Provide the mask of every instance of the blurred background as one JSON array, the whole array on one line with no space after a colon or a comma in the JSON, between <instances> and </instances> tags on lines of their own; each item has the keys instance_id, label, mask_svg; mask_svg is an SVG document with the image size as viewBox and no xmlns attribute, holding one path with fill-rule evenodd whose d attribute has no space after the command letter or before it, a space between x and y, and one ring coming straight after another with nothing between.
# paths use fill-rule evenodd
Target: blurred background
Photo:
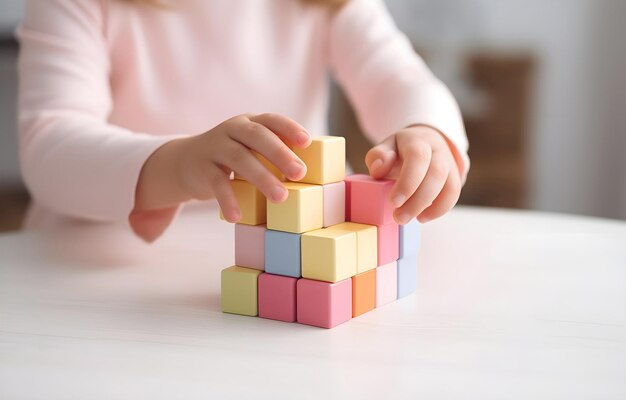
<instances>
[{"instance_id":1,"label":"blurred background","mask_svg":"<svg viewBox=\"0 0 626 400\"><path fill-rule=\"evenodd\" d=\"M626 43L626 1L616 0L386 0L387 4L401 29L408 35L416 49L440 78L447 83L461 104L470 141L471 171L461 199L462 204L533 209L622 219L626 219ZM29 198L21 182L17 154L15 114L16 78L15 61L18 49L12 34L22 15L23 0L3 0L0 4L0 232L19 228ZM332 134L347 133L350 162L356 171L363 171L362 158L369 145L358 136L359 129L350 106L339 89L334 87L331 110L331 130Z\"/></svg>"}]
</instances>

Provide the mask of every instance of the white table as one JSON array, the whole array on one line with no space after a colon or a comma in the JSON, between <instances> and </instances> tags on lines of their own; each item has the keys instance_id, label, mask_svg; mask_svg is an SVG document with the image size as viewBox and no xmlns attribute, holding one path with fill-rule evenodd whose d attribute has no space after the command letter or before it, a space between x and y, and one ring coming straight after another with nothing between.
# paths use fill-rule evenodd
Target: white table
<instances>
[{"instance_id":1,"label":"white table","mask_svg":"<svg viewBox=\"0 0 626 400\"><path fill-rule=\"evenodd\" d=\"M626 399L626 223L558 215L460 207L441 220L425 225L417 294L368 313L332 330L220 313L219 306L219 271L233 263L232 226L218 220L215 205L187 209L160 241L149 247L118 227L78 224L54 231L0 235L0 399L111 399L340 398L411 399L464 398L487 399Z\"/></svg>"}]
</instances>

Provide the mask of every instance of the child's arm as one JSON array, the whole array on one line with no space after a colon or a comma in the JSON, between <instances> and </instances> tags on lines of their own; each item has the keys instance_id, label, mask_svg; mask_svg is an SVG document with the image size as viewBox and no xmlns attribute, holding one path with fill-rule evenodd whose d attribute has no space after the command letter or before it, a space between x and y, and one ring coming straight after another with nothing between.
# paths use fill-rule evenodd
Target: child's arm
<instances>
[{"instance_id":1,"label":"child's arm","mask_svg":"<svg viewBox=\"0 0 626 400\"><path fill-rule=\"evenodd\" d=\"M405 223L417 215L422 223L446 213L456 202L469 168L468 143L458 106L449 91L430 71L424 63L414 52L407 38L398 31L381 0L352 0L332 17L330 28L330 57L335 74L354 106L365 132L371 140L381 143L368 152L366 163L373 177L387 176L397 178L390 200L398 207L394 215L398 223Z\"/></svg>"},{"instance_id":2,"label":"child's arm","mask_svg":"<svg viewBox=\"0 0 626 400\"><path fill-rule=\"evenodd\" d=\"M153 240L168 226L181 202L193 198L217 198L230 222L237 219L238 208L226 179L231 170L235 170L254 183L272 200L287 195L281 183L262 167L247 148L256 150L282 169L286 176L296 180L307 172L300 160L273 131L280 131L285 142L298 146L307 146L310 137L300 125L285 117L270 114L235 117L215 127L208 133L193 137L178 135L156 136L135 132L106 122L112 107L109 78L109 56L104 34L102 2L71 0L28 1L25 19L18 33L21 44L19 67L20 78L19 125L21 161L24 180L38 203L57 212L70 216L105 221L128 221L137 234L148 241ZM296 173L294 163L301 167Z\"/></svg>"}]
</instances>

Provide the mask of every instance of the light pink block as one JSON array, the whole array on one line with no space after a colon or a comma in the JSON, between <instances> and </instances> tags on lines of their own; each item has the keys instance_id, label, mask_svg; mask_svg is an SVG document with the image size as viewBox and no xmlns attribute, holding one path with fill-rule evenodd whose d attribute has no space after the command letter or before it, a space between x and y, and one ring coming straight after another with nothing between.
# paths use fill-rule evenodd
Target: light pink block
<instances>
[{"instance_id":1,"label":"light pink block","mask_svg":"<svg viewBox=\"0 0 626 400\"><path fill-rule=\"evenodd\" d=\"M350 207L349 209L350 221L360 223L372 225L385 225L394 222L393 215L394 208L390 198L390 193L395 181L386 179L377 180L365 175L350 176L349 190L347 195L350 199Z\"/></svg>"},{"instance_id":2,"label":"light pink block","mask_svg":"<svg viewBox=\"0 0 626 400\"><path fill-rule=\"evenodd\" d=\"M265 225L260 225L254 226L242 224L235 224L235 264L242 267L264 270L265 256L265 231L267 230Z\"/></svg>"},{"instance_id":3,"label":"light pink block","mask_svg":"<svg viewBox=\"0 0 626 400\"><path fill-rule=\"evenodd\" d=\"M258 316L264 318L288 322L296 322L296 287L298 279L290 277L275 275L266 273L262 273L258 278Z\"/></svg>"},{"instance_id":4,"label":"light pink block","mask_svg":"<svg viewBox=\"0 0 626 400\"><path fill-rule=\"evenodd\" d=\"M366 179L368 175L359 174L355 174L346 177L344 183L345 181L345 217L346 221L351 221L351 211L350 213L351 205L351 185L352 181L362 179Z\"/></svg>"},{"instance_id":5,"label":"light pink block","mask_svg":"<svg viewBox=\"0 0 626 400\"><path fill-rule=\"evenodd\" d=\"M340 223L345 222L345 193L346 193L344 180L339 182L331 183L322 186L323 190L323 227L328 227Z\"/></svg>"},{"instance_id":6,"label":"light pink block","mask_svg":"<svg viewBox=\"0 0 626 400\"><path fill-rule=\"evenodd\" d=\"M299 279L297 283L297 320L299 323L326 328L332 328L351 319L352 313L352 279L349 278L342 281L331 283L306 279Z\"/></svg>"},{"instance_id":7,"label":"light pink block","mask_svg":"<svg viewBox=\"0 0 626 400\"><path fill-rule=\"evenodd\" d=\"M380 266L376 268L376 307L379 307L389 303L397 299L397 262L393 260L393 262Z\"/></svg>"},{"instance_id":8,"label":"light pink block","mask_svg":"<svg viewBox=\"0 0 626 400\"><path fill-rule=\"evenodd\" d=\"M378 226L378 266L384 265L396 261L399 257L399 225L395 223L390 223L382 226Z\"/></svg>"}]
</instances>

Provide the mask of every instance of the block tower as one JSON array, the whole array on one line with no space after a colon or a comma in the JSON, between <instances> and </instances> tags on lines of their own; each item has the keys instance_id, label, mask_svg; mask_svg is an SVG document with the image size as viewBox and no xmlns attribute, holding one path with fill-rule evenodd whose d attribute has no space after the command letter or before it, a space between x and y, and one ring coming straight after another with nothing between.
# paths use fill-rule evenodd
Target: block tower
<instances>
[{"instance_id":1,"label":"block tower","mask_svg":"<svg viewBox=\"0 0 626 400\"><path fill-rule=\"evenodd\" d=\"M235 227L235 265L223 270L221 274L221 306L223 312L331 328L348 320L414 292L416 288L417 257L420 238L420 225L415 221L400 227L392 218L393 207L388 200L393 180L375 180L365 175L345 176L345 140L340 137L327 137L314 138L309 148L293 150L307 164L307 174L298 182L284 182L289 194L285 202L278 204L268 202L254 186L236 176L232 183L243 216ZM277 170L270 169L280 180L286 180Z\"/></svg>"}]
</instances>

